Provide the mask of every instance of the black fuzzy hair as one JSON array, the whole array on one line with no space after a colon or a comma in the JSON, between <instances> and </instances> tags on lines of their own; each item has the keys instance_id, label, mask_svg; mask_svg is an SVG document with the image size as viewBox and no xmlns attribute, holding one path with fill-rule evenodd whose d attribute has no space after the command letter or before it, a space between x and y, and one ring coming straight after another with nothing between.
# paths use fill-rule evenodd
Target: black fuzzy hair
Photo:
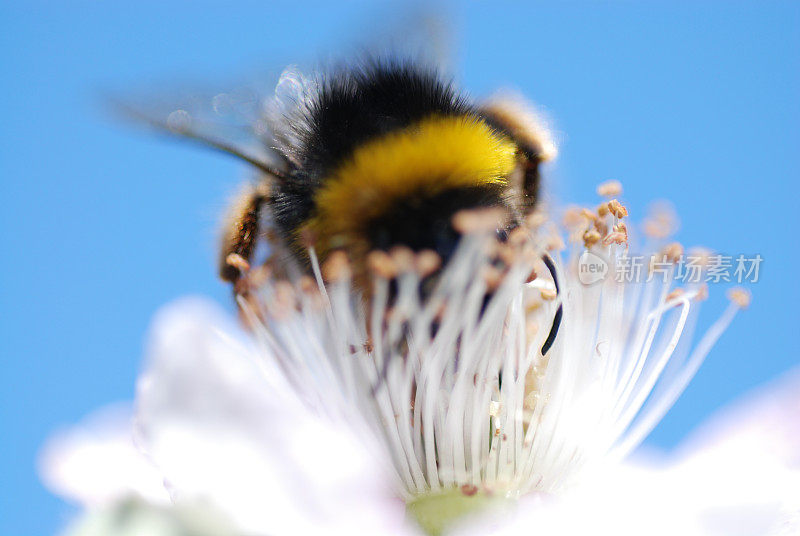
<instances>
[{"instance_id":1,"label":"black fuzzy hair","mask_svg":"<svg viewBox=\"0 0 800 536\"><path fill-rule=\"evenodd\" d=\"M448 259L454 252L462 235L453 227L452 219L455 214L466 207L472 208L493 207L502 204L502 188L495 186L477 186L449 190L433 196L429 196L423 192L397 200L391 209L368 224L367 234L370 242L375 249L390 250L393 246L401 244L417 251L426 249L435 251L443 258Z\"/></svg>"},{"instance_id":2,"label":"black fuzzy hair","mask_svg":"<svg viewBox=\"0 0 800 536\"><path fill-rule=\"evenodd\" d=\"M305 105L302 118L294 127L300 145L292 148L298 166L290 172L288 179L279 185L273 197L273 210L277 226L288 237L313 214L313 196L324 177L344 161L357 147L365 142L393 131L404 128L431 115L457 116L477 113L469 101L457 93L450 82L442 79L434 70L409 62L394 60L368 60L357 66L337 69L319 82L317 94Z\"/></svg>"},{"instance_id":3,"label":"black fuzzy hair","mask_svg":"<svg viewBox=\"0 0 800 536\"><path fill-rule=\"evenodd\" d=\"M467 100L457 94L450 82L442 80L435 71L407 62L373 60L354 68L336 71L322 83L317 99L312 103L309 112L308 131L305 135L302 162L303 167L314 174L327 173L358 146L368 140L408 126L431 115L464 115L473 111Z\"/></svg>"}]
</instances>

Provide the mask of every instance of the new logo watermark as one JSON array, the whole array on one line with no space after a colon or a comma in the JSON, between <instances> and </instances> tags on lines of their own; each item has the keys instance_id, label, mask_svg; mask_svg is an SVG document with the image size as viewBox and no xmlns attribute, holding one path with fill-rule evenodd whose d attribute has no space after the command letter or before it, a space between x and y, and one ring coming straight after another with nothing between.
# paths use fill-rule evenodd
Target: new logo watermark
<instances>
[{"instance_id":1,"label":"new logo watermark","mask_svg":"<svg viewBox=\"0 0 800 536\"><path fill-rule=\"evenodd\" d=\"M601 281L605 279L610 271L609 264L606 259L599 255L590 251L586 250L581 255L578 260L578 278L581 283L588 286Z\"/></svg>"}]
</instances>

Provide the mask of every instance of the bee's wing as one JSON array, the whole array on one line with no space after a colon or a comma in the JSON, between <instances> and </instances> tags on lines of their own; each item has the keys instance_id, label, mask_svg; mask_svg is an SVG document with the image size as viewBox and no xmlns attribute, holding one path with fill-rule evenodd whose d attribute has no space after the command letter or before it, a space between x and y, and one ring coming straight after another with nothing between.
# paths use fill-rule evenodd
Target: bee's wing
<instances>
[{"instance_id":1,"label":"bee's wing","mask_svg":"<svg viewBox=\"0 0 800 536\"><path fill-rule=\"evenodd\" d=\"M413 60L417 63L430 67L440 72L452 75L454 70L454 27L448 16L429 7L410 8L403 6L401 11L390 24L376 28L371 35L367 35L358 45L370 55L396 57L403 59Z\"/></svg>"},{"instance_id":2,"label":"bee's wing","mask_svg":"<svg viewBox=\"0 0 800 536\"><path fill-rule=\"evenodd\" d=\"M298 157L303 143L302 134L307 131L308 110L315 97L324 74L312 70L308 76L292 64L278 76L273 75L249 77L246 82L232 83L221 89L205 89L196 84L187 89L178 87L170 90L144 91L135 96L108 99L115 111L130 119L158 130L232 155L279 180L284 179L289 171L300 164ZM406 11L387 27L360 40L359 50L367 56L384 56L411 59L446 72L449 68L451 32L444 18L429 11Z\"/></svg>"},{"instance_id":3,"label":"bee's wing","mask_svg":"<svg viewBox=\"0 0 800 536\"><path fill-rule=\"evenodd\" d=\"M305 116L304 111L312 94L315 82L301 74L295 67L290 66L278 77L264 78L244 83L230 84L226 90L200 89L196 86L188 90L183 88L157 92L142 92L134 97L116 97L107 99L115 113L139 124L231 155L278 179L283 179L294 164L294 158L299 142L297 125Z\"/></svg>"}]
</instances>

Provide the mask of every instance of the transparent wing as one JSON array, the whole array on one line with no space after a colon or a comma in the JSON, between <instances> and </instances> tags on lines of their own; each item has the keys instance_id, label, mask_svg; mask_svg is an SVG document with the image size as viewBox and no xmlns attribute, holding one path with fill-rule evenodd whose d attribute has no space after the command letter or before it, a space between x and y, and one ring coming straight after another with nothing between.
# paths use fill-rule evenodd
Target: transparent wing
<instances>
[{"instance_id":1,"label":"transparent wing","mask_svg":"<svg viewBox=\"0 0 800 536\"><path fill-rule=\"evenodd\" d=\"M166 90L140 92L134 96L108 98L114 112L141 125L230 154L269 174L282 177L292 162L298 142L298 126L305 116L304 112L313 93L316 82L302 74L295 66L289 66L278 76L251 77L248 81L228 84L226 88L203 88L199 85L185 85Z\"/></svg>"},{"instance_id":2,"label":"transparent wing","mask_svg":"<svg viewBox=\"0 0 800 536\"><path fill-rule=\"evenodd\" d=\"M454 75L454 59L455 29L449 16L429 6L410 8L406 5L398 8L400 12L394 15L390 24L376 28L359 43L360 50L370 55L397 57L414 60L419 63L433 68L442 73Z\"/></svg>"},{"instance_id":3,"label":"transparent wing","mask_svg":"<svg viewBox=\"0 0 800 536\"><path fill-rule=\"evenodd\" d=\"M299 164L298 157L302 133L307 130L308 111L324 75L308 68L303 72L294 64L280 71L275 70L270 74L251 76L238 82L212 88L205 84L160 85L158 91L123 92L124 97L109 98L113 110L138 123L234 156L279 179L285 176L288 169ZM409 10L405 7L402 12L386 19L393 21L356 40L357 46L342 48L332 67L353 61L361 61L365 56L396 57L413 60L449 73L451 30L444 17L428 10Z\"/></svg>"}]
</instances>

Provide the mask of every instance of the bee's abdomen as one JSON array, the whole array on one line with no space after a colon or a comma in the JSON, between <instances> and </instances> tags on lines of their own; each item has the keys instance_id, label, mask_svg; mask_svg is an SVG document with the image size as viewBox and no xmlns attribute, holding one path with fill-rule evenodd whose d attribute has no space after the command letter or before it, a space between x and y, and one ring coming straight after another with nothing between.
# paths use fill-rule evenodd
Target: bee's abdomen
<instances>
[{"instance_id":1,"label":"bee's abdomen","mask_svg":"<svg viewBox=\"0 0 800 536\"><path fill-rule=\"evenodd\" d=\"M490 207L504 207L502 192L499 188L491 186L467 187L449 190L430 196L423 191L395 201L391 209L367 223L367 239L373 249L388 250L397 245L406 246L416 251L429 250L435 251L445 262L450 258L456 247L461 236L458 230L454 228L453 217L458 211Z\"/></svg>"}]
</instances>

